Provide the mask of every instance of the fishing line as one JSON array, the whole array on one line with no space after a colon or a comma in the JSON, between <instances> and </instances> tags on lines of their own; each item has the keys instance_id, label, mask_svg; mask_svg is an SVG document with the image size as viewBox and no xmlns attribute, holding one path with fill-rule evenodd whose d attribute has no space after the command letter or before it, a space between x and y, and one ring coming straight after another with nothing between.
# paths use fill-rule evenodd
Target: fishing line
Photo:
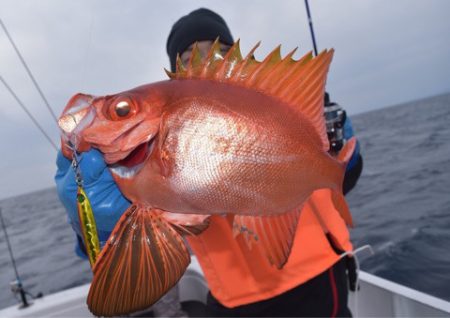
<instances>
[{"instance_id":1,"label":"fishing line","mask_svg":"<svg viewBox=\"0 0 450 318\"><path fill-rule=\"evenodd\" d=\"M2 27L9 40L9 41L13 47L27 72L33 83L35 87L38 91L46 106L53 118L55 122L57 122L57 118L48 101L44 95L41 89L30 70L28 66L17 47L14 42L7 29L2 20L0 18L0 24Z\"/></svg>"},{"instance_id":2,"label":"fishing line","mask_svg":"<svg viewBox=\"0 0 450 318\"><path fill-rule=\"evenodd\" d=\"M81 170L79 165L81 159L78 155L75 145L77 140L69 144L69 148L73 151L72 158L72 167L74 171L76 184L77 184L77 206L78 218L82 234L82 237L88 258L92 269L93 269L101 250L95 218L94 212L88 196L85 192L83 186L83 180ZM88 34L88 40L84 57L84 61L81 72L82 87L86 87L86 75L88 67L91 48L92 38L94 23L93 2L91 2L90 11L91 13Z\"/></svg>"},{"instance_id":3,"label":"fishing line","mask_svg":"<svg viewBox=\"0 0 450 318\"><path fill-rule=\"evenodd\" d=\"M350 256L354 258L356 267L356 273L357 271L355 286L356 286L355 291L354 301L355 317L359 317L358 312L358 307L359 281L360 263L357 254L366 249L370 251L371 255L374 255L374 251L372 247L369 245L364 245L352 251L348 251L344 253L340 254L340 259L341 259L347 256Z\"/></svg>"},{"instance_id":4,"label":"fishing line","mask_svg":"<svg viewBox=\"0 0 450 318\"><path fill-rule=\"evenodd\" d=\"M26 113L36 126L46 138L55 150L58 150L58 148L51 138L49 136L38 122L23 103L14 92L0 74L0 80L15 99L21 107Z\"/></svg>"},{"instance_id":5,"label":"fishing line","mask_svg":"<svg viewBox=\"0 0 450 318\"><path fill-rule=\"evenodd\" d=\"M93 5L94 1L90 2L91 6L91 10L90 11L91 13L90 22L88 34L88 41L84 58L84 62L81 73L81 77L83 81L82 89L86 88L86 78L87 68L89 60L90 54L90 50L92 41L92 37L94 21Z\"/></svg>"},{"instance_id":6,"label":"fishing line","mask_svg":"<svg viewBox=\"0 0 450 318\"><path fill-rule=\"evenodd\" d=\"M79 159L75 150L73 149L73 157L72 166L75 172L77 187L77 208L84 241L91 265L93 267L100 252L100 246L96 227L95 220L90 202L83 188L83 180L81 175L81 171L79 167ZM28 74L56 123L58 122L57 118L41 89L28 66L14 42L2 20L0 18L0 23L11 44L15 50ZM50 143L57 152L58 148L35 118L4 79L0 75L0 80L33 122ZM91 41L93 25L93 14L91 14L91 20L89 34L88 46L85 57L85 64L82 76L86 72L87 66L87 62L89 55L89 48ZM17 286L24 302L24 306L28 306L20 280L17 278ZM18 275L14 260L12 261L18 278ZM38 294L38 297L42 294Z\"/></svg>"}]
</instances>

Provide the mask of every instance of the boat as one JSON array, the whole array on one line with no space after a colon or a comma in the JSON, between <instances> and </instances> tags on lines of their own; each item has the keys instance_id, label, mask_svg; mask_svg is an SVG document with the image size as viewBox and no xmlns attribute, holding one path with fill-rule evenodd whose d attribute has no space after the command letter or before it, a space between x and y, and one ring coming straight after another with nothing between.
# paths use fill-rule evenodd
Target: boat
<instances>
[{"instance_id":1,"label":"boat","mask_svg":"<svg viewBox=\"0 0 450 318\"><path fill-rule=\"evenodd\" d=\"M350 293L349 306L355 317L450 317L450 302L438 298L427 294L401 285L360 270L359 275L359 291ZM13 306L0 310L0 317L93 317L86 305L86 299L90 284L80 286L35 299L29 307ZM207 298L208 286L196 257L192 256L190 264L178 285L179 299L183 309L190 317L206 317L204 307ZM140 317L145 316L154 316L151 308L147 311L140 312L130 316Z\"/></svg>"}]
</instances>

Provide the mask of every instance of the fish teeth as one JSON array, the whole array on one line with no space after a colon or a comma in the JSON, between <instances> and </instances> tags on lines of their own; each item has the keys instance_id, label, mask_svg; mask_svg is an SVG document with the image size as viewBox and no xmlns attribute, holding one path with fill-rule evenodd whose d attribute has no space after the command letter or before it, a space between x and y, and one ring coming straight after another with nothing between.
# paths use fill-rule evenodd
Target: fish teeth
<instances>
[{"instance_id":1,"label":"fish teeth","mask_svg":"<svg viewBox=\"0 0 450 318\"><path fill-rule=\"evenodd\" d=\"M142 163L130 168L124 166L116 165L110 167L111 172L121 178L125 179L129 179L135 176L141 169L144 165L144 162Z\"/></svg>"}]
</instances>

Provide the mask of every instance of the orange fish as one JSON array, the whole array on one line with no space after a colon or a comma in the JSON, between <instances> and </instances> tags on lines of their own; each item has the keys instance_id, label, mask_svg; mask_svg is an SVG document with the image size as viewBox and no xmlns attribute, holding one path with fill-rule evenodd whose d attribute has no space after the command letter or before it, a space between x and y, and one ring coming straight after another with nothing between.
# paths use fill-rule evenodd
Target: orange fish
<instances>
[{"instance_id":1,"label":"orange fish","mask_svg":"<svg viewBox=\"0 0 450 318\"><path fill-rule=\"evenodd\" d=\"M94 267L94 277L88 297L89 308L96 315L120 315L147 308L155 302L179 280L191 260L182 238L183 234L196 234L206 228L210 214L234 214L233 229L236 235L243 234L250 248L255 245L266 256L270 263L281 269L288 259L301 209L314 190L331 188L332 200L348 225L352 222L342 191L346 163L353 152L355 141L350 139L337 158L330 155L323 111L324 88L333 50L323 52L314 59L310 53L296 61L292 59L295 49L282 59L279 46L260 63L252 55L256 47L243 59L237 41L223 57L217 40L206 58L202 59L196 45L186 69L178 58L176 73L168 73L170 80L142 86L118 94L97 98L81 94L75 95L68 104L59 121L63 137L63 151L66 156L72 156L67 146L70 141L81 152L93 147L101 151L120 190L133 204L120 219Z\"/></svg>"}]
</instances>

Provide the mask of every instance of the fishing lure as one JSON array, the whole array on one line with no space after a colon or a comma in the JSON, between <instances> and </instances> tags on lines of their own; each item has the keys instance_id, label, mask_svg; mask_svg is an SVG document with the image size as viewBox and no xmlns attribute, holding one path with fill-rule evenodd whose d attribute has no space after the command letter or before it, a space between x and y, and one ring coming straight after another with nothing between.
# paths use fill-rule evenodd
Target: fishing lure
<instances>
[{"instance_id":1,"label":"fishing lure","mask_svg":"<svg viewBox=\"0 0 450 318\"><path fill-rule=\"evenodd\" d=\"M88 197L85 192L83 188L83 181L80 168L79 167L79 161L75 150L73 154L72 166L75 173L75 177L77 185L77 205L78 215L84 243L91 267L92 269L96 262L98 256L100 252L100 245L96 225L95 219L91 205Z\"/></svg>"}]
</instances>

